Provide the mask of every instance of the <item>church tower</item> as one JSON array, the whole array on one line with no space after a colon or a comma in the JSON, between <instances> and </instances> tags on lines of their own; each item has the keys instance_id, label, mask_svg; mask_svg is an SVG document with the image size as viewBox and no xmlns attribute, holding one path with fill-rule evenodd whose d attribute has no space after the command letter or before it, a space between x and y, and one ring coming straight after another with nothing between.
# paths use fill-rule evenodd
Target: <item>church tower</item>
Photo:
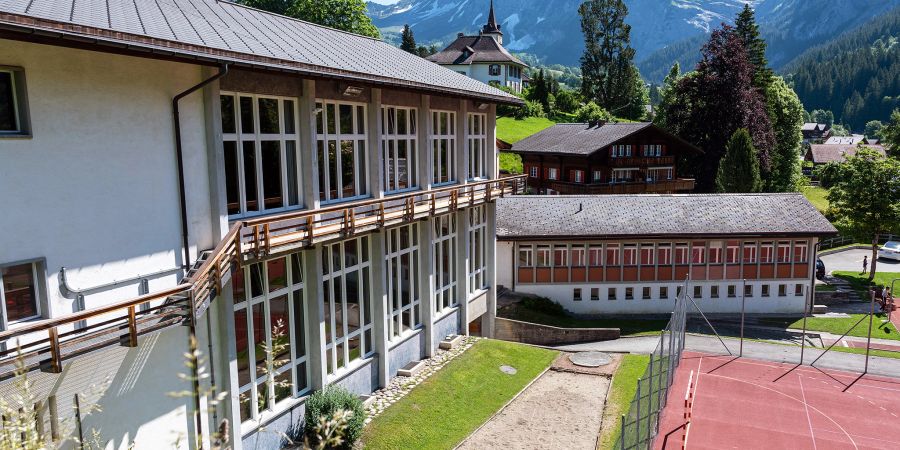
<instances>
[{"instance_id":1,"label":"church tower","mask_svg":"<svg viewBox=\"0 0 900 450\"><path fill-rule=\"evenodd\" d=\"M487 24L482 28L481 34L489 36L495 39L497 43L502 45L503 41L503 34L500 29L501 27L496 22L493 4L493 0L491 0L490 4L490 8L488 20Z\"/></svg>"}]
</instances>

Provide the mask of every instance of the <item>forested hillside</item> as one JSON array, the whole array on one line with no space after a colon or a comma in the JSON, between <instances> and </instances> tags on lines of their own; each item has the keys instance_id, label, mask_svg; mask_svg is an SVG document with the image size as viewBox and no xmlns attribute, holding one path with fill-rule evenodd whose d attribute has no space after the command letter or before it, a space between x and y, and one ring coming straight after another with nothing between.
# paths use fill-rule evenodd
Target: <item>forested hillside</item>
<instances>
[{"instance_id":1,"label":"forested hillside","mask_svg":"<svg viewBox=\"0 0 900 450\"><path fill-rule=\"evenodd\" d=\"M822 109L834 111L836 120L849 125L855 130L861 130L868 120L887 121L892 110L900 105L900 9L897 8L851 32L846 33L825 45L808 50L785 68L784 72L790 75L796 91L807 110Z\"/></svg>"}]
</instances>

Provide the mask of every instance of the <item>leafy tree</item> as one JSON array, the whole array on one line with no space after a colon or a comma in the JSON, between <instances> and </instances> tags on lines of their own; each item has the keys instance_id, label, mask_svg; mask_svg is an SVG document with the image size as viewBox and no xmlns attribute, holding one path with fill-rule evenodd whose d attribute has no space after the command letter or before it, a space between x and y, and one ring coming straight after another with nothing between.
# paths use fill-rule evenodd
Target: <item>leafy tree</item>
<instances>
[{"instance_id":1,"label":"leafy tree","mask_svg":"<svg viewBox=\"0 0 900 450\"><path fill-rule=\"evenodd\" d=\"M560 89L555 97L556 101L556 108L560 111L567 113L574 113L579 106L580 100L578 93L572 90L566 89Z\"/></svg>"},{"instance_id":2,"label":"leafy tree","mask_svg":"<svg viewBox=\"0 0 900 450\"><path fill-rule=\"evenodd\" d=\"M895 109L891 115L890 122L881 129L881 138L888 149L892 157L896 157L900 156L900 109Z\"/></svg>"},{"instance_id":3,"label":"leafy tree","mask_svg":"<svg viewBox=\"0 0 900 450\"><path fill-rule=\"evenodd\" d=\"M531 88L526 95L526 99L539 103L545 112L551 112L550 98L551 94L551 83L545 76L544 70L540 69L538 73L533 79Z\"/></svg>"},{"instance_id":4,"label":"leafy tree","mask_svg":"<svg viewBox=\"0 0 900 450\"><path fill-rule=\"evenodd\" d=\"M631 119L641 119L645 113L644 106L649 100L647 89L636 67L633 62L635 51L630 45L630 26L625 23L627 8L623 0L588 0L579 7L581 18L581 25L585 41L585 51L581 59L582 77L582 94L586 100L592 100L614 114Z\"/></svg>"},{"instance_id":5,"label":"leafy tree","mask_svg":"<svg viewBox=\"0 0 900 450\"><path fill-rule=\"evenodd\" d=\"M758 25L756 24L754 11L749 5L745 3L743 10L739 13L735 21L735 32L742 40L747 51L749 60L754 69L753 80L754 86L758 89L764 90L768 89L773 77L773 72L768 66L768 62L766 58L766 42L761 38Z\"/></svg>"},{"instance_id":6,"label":"leafy tree","mask_svg":"<svg viewBox=\"0 0 900 450\"><path fill-rule=\"evenodd\" d=\"M671 68L668 74L665 78L662 85L659 90L660 100L656 109L656 114L654 118L654 122L663 128L667 128L666 122L667 120L666 112L675 101L676 89L676 85L681 77L680 64L676 61Z\"/></svg>"},{"instance_id":7,"label":"leafy tree","mask_svg":"<svg viewBox=\"0 0 900 450\"><path fill-rule=\"evenodd\" d=\"M364 0L241 0L245 5L329 27L371 37L376 38L381 38L380 33L366 13L367 9Z\"/></svg>"},{"instance_id":8,"label":"leafy tree","mask_svg":"<svg viewBox=\"0 0 900 450\"><path fill-rule=\"evenodd\" d=\"M832 167L834 173L830 175L832 185L828 195L830 206L829 212L838 228L860 239L872 242L872 250L870 280L875 277L878 250L877 235L884 233L900 233L900 161L893 158L885 158L873 150L864 148L855 155L847 158L846 162Z\"/></svg>"},{"instance_id":9,"label":"leafy tree","mask_svg":"<svg viewBox=\"0 0 900 450\"><path fill-rule=\"evenodd\" d=\"M438 52L437 47L433 44L427 47L423 46L418 46L416 52L419 56L424 58L433 55Z\"/></svg>"},{"instance_id":10,"label":"leafy tree","mask_svg":"<svg viewBox=\"0 0 900 450\"><path fill-rule=\"evenodd\" d=\"M714 30L702 51L702 59L698 64L695 73L680 78L675 85L671 99L660 112L664 118L663 122L666 129L702 149L706 153L682 157L681 170L696 177L698 192L711 192L717 187L715 182L720 161L724 155L726 143L739 128L745 128L749 133L758 156L760 170L765 173L771 169L771 157L774 152L775 137L763 94L752 85L753 68L749 61L741 39L733 31L731 27L725 25L720 29Z\"/></svg>"},{"instance_id":11,"label":"leafy tree","mask_svg":"<svg viewBox=\"0 0 900 450\"><path fill-rule=\"evenodd\" d=\"M834 114L830 111L821 109L817 109L810 112L810 122L821 123L827 124L831 128L834 124Z\"/></svg>"},{"instance_id":12,"label":"leafy tree","mask_svg":"<svg viewBox=\"0 0 900 450\"><path fill-rule=\"evenodd\" d=\"M728 142L725 155L719 166L716 178L716 191L726 193L746 193L759 192L762 185L760 174L759 161L749 133L746 129L741 128L734 133Z\"/></svg>"},{"instance_id":13,"label":"leafy tree","mask_svg":"<svg viewBox=\"0 0 900 450\"><path fill-rule=\"evenodd\" d=\"M514 116L517 119L523 119L529 117L546 117L545 111L540 103L534 101L526 100L524 105L516 109Z\"/></svg>"},{"instance_id":14,"label":"leafy tree","mask_svg":"<svg viewBox=\"0 0 900 450\"><path fill-rule=\"evenodd\" d=\"M418 47L415 40L413 33L409 25L405 24L403 27L401 35L401 44L400 48L405 51L412 54L419 55Z\"/></svg>"},{"instance_id":15,"label":"leafy tree","mask_svg":"<svg viewBox=\"0 0 900 450\"><path fill-rule=\"evenodd\" d=\"M780 192L795 191L799 186L802 177L800 155L801 151L802 135L800 129L803 123L803 107L797 95L781 77L773 76L766 92L768 109L775 138L775 142L770 171L766 174L764 190L768 192Z\"/></svg>"},{"instance_id":16,"label":"leafy tree","mask_svg":"<svg viewBox=\"0 0 900 450\"><path fill-rule=\"evenodd\" d=\"M831 131L831 135L841 137L846 136L850 136L851 134L850 132L844 125L835 123L837 124L832 125Z\"/></svg>"},{"instance_id":17,"label":"leafy tree","mask_svg":"<svg viewBox=\"0 0 900 450\"><path fill-rule=\"evenodd\" d=\"M586 123L594 121L609 121L613 119L613 116L607 111L592 101L578 108L576 112L576 122Z\"/></svg>"},{"instance_id":18,"label":"leafy tree","mask_svg":"<svg viewBox=\"0 0 900 450\"><path fill-rule=\"evenodd\" d=\"M881 132L884 126L882 122L878 120L873 120L866 123L864 134L867 138L872 139L881 139Z\"/></svg>"}]
</instances>

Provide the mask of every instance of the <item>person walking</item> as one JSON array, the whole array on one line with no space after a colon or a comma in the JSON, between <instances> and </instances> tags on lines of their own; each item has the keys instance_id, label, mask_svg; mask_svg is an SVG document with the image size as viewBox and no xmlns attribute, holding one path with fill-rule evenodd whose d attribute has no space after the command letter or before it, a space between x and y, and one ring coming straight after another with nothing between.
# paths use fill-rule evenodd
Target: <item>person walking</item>
<instances>
[{"instance_id":1,"label":"person walking","mask_svg":"<svg viewBox=\"0 0 900 450\"><path fill-rule=\"evenodd\" d=\"M868 259L867 255L865 255L863 261L863 267L862 274L866 274L868 271Z\"/></svg>"}]
</instances>

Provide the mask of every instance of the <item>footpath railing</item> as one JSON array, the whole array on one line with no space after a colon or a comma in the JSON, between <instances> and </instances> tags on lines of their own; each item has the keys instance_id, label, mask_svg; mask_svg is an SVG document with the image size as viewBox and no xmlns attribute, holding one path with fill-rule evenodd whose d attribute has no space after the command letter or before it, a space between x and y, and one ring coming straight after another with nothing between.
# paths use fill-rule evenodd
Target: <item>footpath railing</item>
<instances>
[{"instance_id":1,"label":"footpath railing","mask_svg":"<svg viewBox=\"0 0 900 450\"><path fill-rule=\"evenodd\" d=\"M687 285L684 285L676 299L675 307L666 326L660 333L657 345L651 354L647 368L637 382L636 392L627 412L621 416L621 432L614 446L615 449L625 450L650 448L658 431L660 414L667 401L667 396L674 379L675 372L680 362L685 343L686 321L688 308Z\"/></svg>"},{"instance_id":2,"label":"footpath railing","mask_svg":"<svg viewBox=\"0 0 900 450\"><path fill-rule=\"evenodd\" d=\"M491 202L501 197L525 192L525 175L519 175L370 200L354 202L305 211L236 222L218 245L193 267L176 287L76 313L33 322L23 326L0 332L0 381L14 376L18 359L22 360L27 371L39 369L55 373L61 372L66 360L112 345L137 346L139 336L177 325L191 323L202 316L229 278L233 267L261 258L310 247L321 242L347 238L356 234Z\"/></svg>"},{"instance_id":3,"label":"footpath railing","mask_svg":"<svg viewBox=\"0 0 900 450\"><path fill-rule=\"evenodd\" d=\"M825 250L859 242L858 240L852 237L839 235L831 238L822 239L820 246L820 250ZM878 244L883 244L889 241L900 241L900 235L886 234L880 234L876 236ZM870 245L867 243L859 243L862 245Z\"/></svg>"}]
</instances>

